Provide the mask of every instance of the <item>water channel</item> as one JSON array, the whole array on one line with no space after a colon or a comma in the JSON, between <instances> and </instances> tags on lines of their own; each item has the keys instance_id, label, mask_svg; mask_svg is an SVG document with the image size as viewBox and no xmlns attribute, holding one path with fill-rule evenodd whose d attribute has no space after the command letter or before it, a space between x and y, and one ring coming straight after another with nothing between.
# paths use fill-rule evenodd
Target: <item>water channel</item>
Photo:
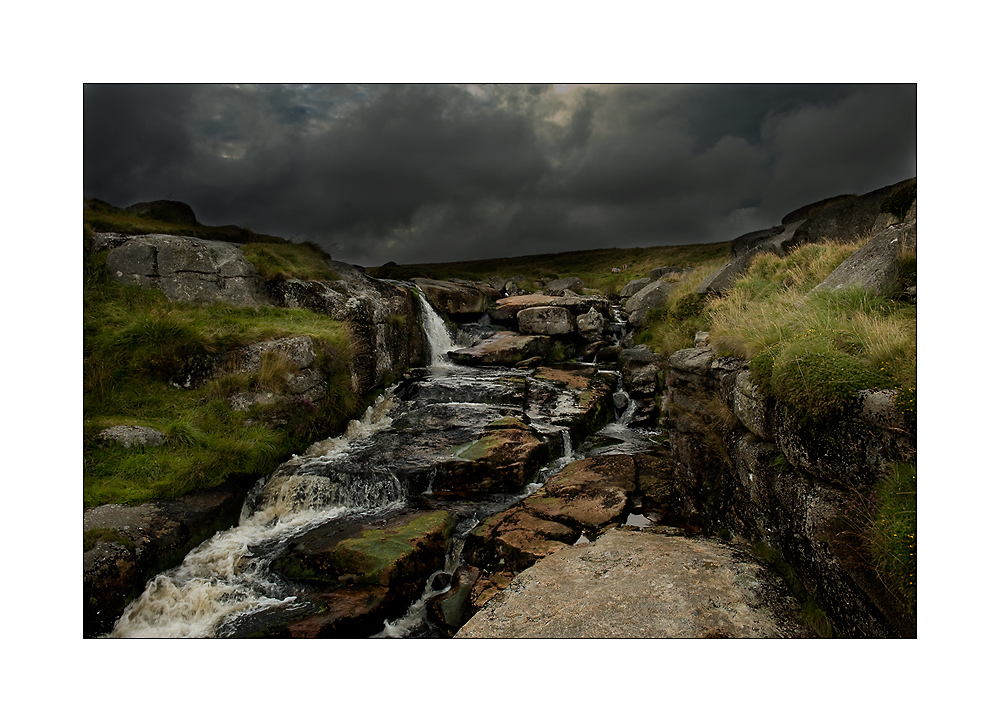
<instances>
[{"instance_id":1,"label":"water channel","mask_svg":"<svg viewBox=\"0 0 1000 722\"><path fill-rule=\"evenodd\" d=\"M527 419L532 428L550 446L552 460L527 486L512 493L492 493L454 502L449 509L459 520L443 568L428 579L423 593L400 619L386 621L381 637L418 637L436 634L424 611L428 597L441 591L460 562L465 537L479 521L527 496L581 452L573 449L566 413L573 400L569 391L524 369L459 366L448 362L447 351L459 347L440 318L422 296L424 330L429 348L429 364L385 392L342 436L317 443L259 481L247 496L238 526L217 534L190 552L180 565L156 576L122 614L110 637L246 637L270 626L295 619L314 606L302 597L302 589L273 570L274 561L305 536L331 527L393 515L414 505L414 499L434 497L436 468L446 451L474 441L489 422L512 415ZM599 434L612 438L618 447L643 444L643 433L628 427L629 406L622 402L622 413Z\"/></svg>"}]
</instances>

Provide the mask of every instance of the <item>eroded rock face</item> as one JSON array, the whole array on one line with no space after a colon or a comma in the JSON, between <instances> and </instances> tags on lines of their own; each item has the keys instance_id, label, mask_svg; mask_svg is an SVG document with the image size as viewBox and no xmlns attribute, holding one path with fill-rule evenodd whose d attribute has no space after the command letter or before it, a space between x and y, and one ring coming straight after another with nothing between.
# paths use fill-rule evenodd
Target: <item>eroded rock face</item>
<instances>
[{"instance_id":1,"label":"eroded rock face","mask_svg":"<svg viewBox=\"0 0 1000 722\"><path fill-rule=\"evenodd\" d=\"M813 636L799 620L801 608L779 577L741 549L716 540L684 538L613 529L590 544L557 549L517 576L510 585L498 593L456 634L456 638L803 638Z\"/></svg>"},{"instance_id":2,"label":"eroded rock face","mask_svg":"<svg viewBox=\"0 0 1000 722\"><path fill-rule=\"evenodd\" d=\"M106 265L111 276L124 283L162 290L169 300L196 303L210 303L220 301L241 306L256 306L268 303L261 279L254 266L247 261L237 246L229 243L160 234L133 237L107 254Z\"/></svg>"},{"instance_id":3,"label":"eroded rock face","mask_svg":"<svg viewBox=\"0 0 1000 722\"><path fill-rule=\"evenodd\" d=\"M853 500L862 499L890 461L916 461L915 428L896 407L892 390L861 391L844 416L826 428L798 426L788 408L762 396L753 384L743 359L715 358L704 349L688 349L671 356L664 429L670 449L659 473L646 477L640 487L666 502L675 513L701 529L715 532L725 526L749 540L760 541L776 551L789 564L810 595L828 613L839 635L855 637L913 636L916 631L878 605L886 594L856 560L856 551L843 541L839 520Z\"/></svg>"}]
</instances>

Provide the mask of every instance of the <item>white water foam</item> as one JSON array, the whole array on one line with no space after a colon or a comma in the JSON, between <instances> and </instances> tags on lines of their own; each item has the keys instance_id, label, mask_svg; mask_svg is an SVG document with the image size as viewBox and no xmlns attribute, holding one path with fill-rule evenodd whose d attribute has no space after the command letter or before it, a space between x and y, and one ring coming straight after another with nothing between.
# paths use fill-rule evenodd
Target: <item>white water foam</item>
<instances>
[{"instance_id":1,"label":"white water foam","mask_svg":"<svg viewBox=\"0 0 1000 722\"><path fill-rule=\"evenodd\" d=\"M249 496L238 526L219 533L190 552L179 566L154 578L139 597L130 604L116 624L110 637L211 637L224 620L265 608L296 603L296 597L287 593L286 587L266 574L272 557L260 551L263 546L277 551L294 535L358 508L376 508L397 503L403 492L391 474L371 478L373 489L360 488L347 494L355 504L333 506L330 502L344 497L328 491L329 478L305 474L292 474L269 480L256 495L256 509L252 508ZM318 453L297 458L303 460L347 454L353 444L360 443L391 424L395 398L387 391L366 412L360 421L354 421L343 436L310 447Z\"/></svg>"},{"instance_id":2,"label":"white water foam","mask_svg":"<svg viewBox=\"0 0 1000 722\"><path fill-rule=\"evenodd\" d=\"M419 296L421 304L423 329L429 348L430 366L435 367L452 365L447 356L447 352L458 348L450 335L443 319L433 308L427 300L424 294L420 291Z\"/></svg>"}]
</instances>

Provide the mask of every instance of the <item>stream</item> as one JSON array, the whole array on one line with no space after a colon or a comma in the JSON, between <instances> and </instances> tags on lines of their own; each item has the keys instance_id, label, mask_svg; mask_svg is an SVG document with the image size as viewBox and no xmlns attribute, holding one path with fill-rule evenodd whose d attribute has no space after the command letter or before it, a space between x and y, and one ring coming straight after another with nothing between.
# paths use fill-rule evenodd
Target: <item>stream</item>
<instances>
[{"instance_id":1,"label":"stream","mask_svg":"<svg viewBox=\"0 0 1000 722\"><path fill-rule=\"evenodd\" d=\"M414 508L421 498L433 499L437 509L446 507L459 519L442 568L427 579L423 592L400 619L388 620L378 637L414 637L437 636L425 612L427 599L447 588L448 580L461 562L464 538L483 518L504 509L543 486L544 481L583 452L572 443L570 418L575 397L569 389L528 369L462 366L449 362L447 352L472 342L468 338L453 339L442 319L421 295L423 326L429 350L430 363L383 393L341 436L318 442L259 481L247 496L238 525L218 533L190 552L179 566L157 575L125 610L109 637L245 637L316 609L303 595L301 587L273 571L274 561L305 536L348 523L367 521ZM487 493L453 501L434 498L437 467L464 445L472 445L489 423L512 415L525 420L549 448L551 460L528 485L514 492ZM643 444L644 434L627 426L632 406L618 385L619 418L599 432L620 449ZM594 368L596 374L618 374Z\"/></svg>"}]
</instances>

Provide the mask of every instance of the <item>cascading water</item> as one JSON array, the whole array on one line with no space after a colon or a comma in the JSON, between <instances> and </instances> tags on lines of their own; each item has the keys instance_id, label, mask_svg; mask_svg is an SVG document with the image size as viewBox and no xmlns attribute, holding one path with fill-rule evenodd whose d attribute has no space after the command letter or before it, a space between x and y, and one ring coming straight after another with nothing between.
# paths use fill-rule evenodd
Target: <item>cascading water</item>
<instances>
[{"instance_id":1,"label":"cascading water","mask_svg":"<svg viewBox=\"0 0 1000 722\"><path fill-rule=\"evenodd\" d=\"M297 600L294 587L270 572L270 564L295 536L326 521L358 511L387 508L404 500L403 489L390 473L372 474L368 480L357 480L348 488L335 488L326 477L304 473L281 475L275 473L249 495L238 526L219 533L189 553L179 566L154 578L139 597L130 604L112 630L111 637L215 637L222 624L242 615L250 615L278 607L289 613L300 611L305 606ZM344 436L313 446L322 455L309 458L330 461L347 454L390 425L395 401L390 390L368 409L361 420L352 422Z\"/></svg>"},{"instance_id":2,"label":"cascading water","mask_svg":"<svg viewBox=\"0 0 1000 722\"><path fill-rule=\"evenodd\" d=\"M422 321L425 338L429 348L430 366L437 367L451 365L447 355L448 351L458 348L453 341L443 319L431 306L422 291L418 295L421 303Z\"/></svg>"},{"instance_id":3,"label":"cascading water","mask_svg":"<svg viewBox=\"0 0 1000 722\"><path fill-rule=\"evenodd\" d=\"M425 610L430 598L446 589L460 562L465 537L484 517L502 510L540 488L546 480L578 456L567 425L574 404L568 391L524 370L460 366L451 363L446 353L456 346L442 317L437 314L422 293L418 291L429 367L386 393L339 437L318 442L260 481L249 494L238 525L211 538L190 553L178 567L157 576L123 614L110 635L116 637L203 637L242 636L292 619L315 608L301 588L271 570L276 560L310 533L326 533L317 527L340 529L345 523L397 516L420 493L433 496L437 461L474 443L486 425L505 416L521 417L550 442L554 458L531 483L514 493L500 493L463 504L443 568L427 579L423 593L400 619L387 623L379 636L402 637L434 634Z\"/></svg>"}]
</instances>

